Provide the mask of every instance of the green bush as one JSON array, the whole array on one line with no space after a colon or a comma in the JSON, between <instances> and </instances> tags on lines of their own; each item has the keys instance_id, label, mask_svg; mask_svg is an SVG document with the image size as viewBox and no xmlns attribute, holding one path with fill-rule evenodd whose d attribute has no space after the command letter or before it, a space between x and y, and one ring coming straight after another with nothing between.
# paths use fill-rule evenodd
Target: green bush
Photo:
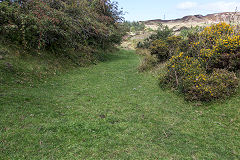
<instances>
[{"instance_id":1,"label":"green bush","mask_svg":"<svg viewBox=\"0 0 240 160\"><path fill-rule=\"evenodd\" d=\"M208 101L225 97L229 96L235 92L239 81L236 75L239 69L239 59L240 39L239 32L235 30L231 26L224 23L220 23L206 28L200 33L195 33L194 36L189 37L185 42L187 46L185 52L180 52L176 55L172 56L168 63L167 68L167 72L163 75L160 76L160 80L161 86L167 86L178 89L180 91L185 94L186 98L190 100L195 100ZM179 50L182 50L181 45Z\"/></svg>"},{"instance_id":2,"label":"green bush","mask_svg":"<svg viewBox=\"0 0 240 160\"><path fill-rule=\"evenodd\" d=\"M174 34L173 29L168 27L167 25L163 26L165 25L160 24L156 32L156 34L152 34L149 38L151 41L158 40L167 40L167 38L173 36Z\"/></svg>"},{"instance_id":3,"label":"green bush","mask_svg":"<svg viewBox=\"0 0 240 160\"><path fill-rule=\"evenodd\" d=\"M121 17L122 12L118 10L117 4L108 0L104 1L98 0L91 1L85 0L78 1L62 0L49 1L36 0L32 1L4 1L0 3L0 35L6 40L20 45L27 49L49 50L53 53L63 54L65 57L69 57L67 50L72 49L78 51L82 51L86 46L94 49L107 49L120 43L125 32L120 24L122 18ZM81 58L81 55L76 55L75 59ZM90 50L87 54L93 54Z\"/></svg>"},{"instance_id":4,"label":"green bush","mask_svg":"<svg viewBox=\"0 0 240 160\"><path fill-rule=\"evenodd\" d=\"M197 34L198 33L202 32L204 28L205 27L199 27L201 26L192 27L192 26L189 28L185 27L182 29L180 29L180 35L183 39L187 40L189 37L193 37L192 36Z\"/></svg>"},{"instance_id":5,"label":"green bush","mask_svg":"<svg viewBox=\"0 0 240 160\"><path fill-rule=\"evenodd\" d=\"M156 40L152 42L149 48L149 51L150 49L152 55L156 55L159 60L160 61L164 61L168 59L172 56L178 51L180 50L180 46L182 38L179 36L171 36L164 40Z\"/></svg>"},{"instance_id":6,"label":"green bush","mask_svg":"<svg viewBox=\"0 0 240 160\"><path fill-rule=\"evenodd\" d=\"M137 46L137 48L141 48L148 49L155 40L159 40L166 41L168 37L170 37L174 35L173 29L171 29L167 26L161 25L157 28L159 29L155 32L157 33L152 34L150 37L146 38L143 42L139 42Z\"/></svg>"},{"instance_id":7,"label":"green bush","mask_svg":"<svg viewBox=\"0 0 240 160\"><path fill-rule=\"evenodd\" d=\"M147 71L155 67L156 65L157 67L158 62L158 58L157 60L156 56L148 54L146 54L143 59L142 59L139 67L138 68L138 69L140 72Z\"/></svg>"},{"instance_id":8,"label":"green bush","mask_svg":"<svg viewBox=\"0 0 240 160\"><path fill-rule=\"evenodd\" d=\"M214 99L224 98L229 96L235 92L237 87L238 87L238 79L235 74L234 72L230 72L224 69L215 69L212 74L206 75L201 75L197 76L195 82L194 80L194 85L191 86L186 89L186 95L187 99L192 100L197 100L208 101ZM186 83L190 83L192 82L188 82Z\"/></svg>"},{"instance_id":9,"label":"green bush","mask_svg":"<svg viewBox=\"0 0 240 160\"><path fill-rule=\"evenodd\" d=\"M166 60L169 56L169 51L167 43L162 40L157 40L153 41L150 47L150 50L152 55L156 55L157 58L161 61L162 61Z\"/></svg>"}]
</instances>

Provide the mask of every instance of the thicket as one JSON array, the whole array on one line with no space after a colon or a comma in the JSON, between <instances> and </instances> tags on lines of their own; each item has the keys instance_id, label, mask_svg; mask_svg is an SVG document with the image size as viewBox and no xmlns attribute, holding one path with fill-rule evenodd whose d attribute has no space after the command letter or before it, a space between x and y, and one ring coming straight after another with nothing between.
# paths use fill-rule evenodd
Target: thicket
<instances>
[{"instance_id":1,"label":"thicket","mask_svg":"<svg viewBox=\"0 0 240 160\"><path fill-rule=\"evenodd\" d=\"M83 57L90 57L99 50L106 50L120 43L122 38L125 33L123 27L120 23L122 22L122 11L118 10L118 4L110 1L111 0L21 0L15 1L5 0L0 2L0 35L2 39L2 43L13 43L23 47L26 50L46 50L58 55L60 54L65 57L73 60L78 63L78 59L82 61Z\"/></svg>"},{"instance_id":2,"label":"thicket","mask_svg":"<svg viewBox=\"0 0 240 160\"><path fill-rule=\"evenodd\" d=\"M197 32L189 37L185 52L176 52L167 63L167 69L165 74L161 75L160 80L160 86L167 86L178 89L180 91L185 94L186 98L190 100L194 100L209 101L215 99L224 98L233 94L236 90L238 86L239 80L236 75L236 74L240 68L240 32L236 28L225 23L220 23L206 28L201 32Z\"/></svg>"},{"instance_id":3,"label":"thicket","mask_svg":"<svg viewBox=\"0 0 240 160\"><path fill-rule=\"evenodd\" d=\"M156 57L158 60L158 64L164 61L166 64L165 70L159 75L160 86L173 88L178 90L183 93L188 100L210 101L214 99L224 98L233 94L238 87L239 81L237 74L240 69L240 33L238 27L223 23L218 24L203 28L196 27L183 30L179 36L173 35L172 34L167 27L162 29L158 36L154 35L150 37L157 37L156 39L150 38L145 41L150 43L147 45L143 43L139 47L145 50L147 49L151 55ZM154 60L154 57L147 55L139 68L148 68L157 66Z\"/></svg>"}]
</instances>

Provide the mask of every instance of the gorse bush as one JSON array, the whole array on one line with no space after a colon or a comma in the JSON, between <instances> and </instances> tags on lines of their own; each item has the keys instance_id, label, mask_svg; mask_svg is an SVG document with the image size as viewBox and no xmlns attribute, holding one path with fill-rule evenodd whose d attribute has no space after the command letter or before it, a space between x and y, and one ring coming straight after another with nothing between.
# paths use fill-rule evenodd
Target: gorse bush
<instances>
[{"instance_id":1,"label":"gorse bush","mask_svg":"<svg viewBox=\"0 0 240 160\"><path fill-rule=\"evenodd\" d=\"M118 10L117 4L107 0L90 0L92 1L84 0L79 1L71 0L59 0L49 1L36 0L32 1L2 1L0 4L0 35L4 37L7 40L21 45L27 49L36 49L43 50L62 51L66 56L70 56L65 52L67 48L72 48L80 51L87 50L83 48L90 47L89 54L95 49L106 49L120 43L123 35L122 25L119 24L122 20L121 16L122 12Z\"/></svg>"},{"instance_id":2,"label":"gorse bush","mask_svg":"<svg viewBox=\"0 0 240 160\"><path fill-rule=\"evenodd\" d=\"M201 100L208 101L212 99L222 98L229 96L235 92L238 85L238 80L235 74L224 69L216 69L210 74L202 74L198 75L194 81L194 84L185 91L186 93L187 98L193 100ZM191 83L192 81L188 82Z\"/></svg>"},{"instance_id":3,"label":"gorse bush","mask_svg":"<svg viewBox=\"0 0 240 160\"><path fill-rule=\"evenodd\" d=\"M175 88L179 90L185 94L187 99L194 100L210 101L211 100L229 96L235 91L238 85L238 79L236 76L235 71L239 70L239 59L240 45L239 32L237 31L231 26L224 23L220 23L206 28L201 32L193 39L189 37L187 46L188 46L187 52L180 52L176 55L172 56L168 63L167 68L166 74L160 77L161 86L165 86L164 85Z\"/></svg>"},{"instance_id":4,"label":"gorse bush","mask_svg":"<svg viewBox=\"0 0 240 160\"><path fill-rule=\"evenodd\" d=\"M226 69L230 71L234 71L238 70L240 66L239 67L240 40L240 36L238 31L233 27L224 23L219 23L219 24L208 27L204 29L204 31L199 34L200 38L199 41L197 41L191 44L191 50L192 55L196 55L200 57L203 64L204 65L206 66L207 70L211 71L215 68L224 69Z\"/></svg>"},{"instance_id":5,"label":"gorse bush","mask_svg":"<svg viewBox=\"0 0 240 160\"><path fill-rule=\"evenodd\" d=\"M152 42L149 48L149 51L150 49L152 55L156 55L159 60L159 61L163 61L167 60L172 56L178 51L180 50L180 46L182 38L179 36L171 36L163 40L156 40Z\"/></svg>"},{"instance_id":6,"label":"gorse bush","mask_svg":"<svg viewBox=\"0 0 240 160\"><path fill-rule=\"evenodd\" d=\"M214 99L226 97L232 94L236 89L238 85L238 80L234 72L227 71L226 69L215 69L209 74L199 60L193 57L189 57L185 55L182 51L180 54L172 57L169 62L167 66L168 71L164 76L160 78L161 86L166 86L173 87L178 89L185 94L186 98L190 100L197 100L208 101Z\"/></svg>"},{"instance_id":7,"label":"gorse bush","mask_svg":"<svg viewBox=\"0 0 240 160\"><path fill-rule=\"evenodd\" d=\"M162 40L157 40L153 41L150 47L150 50L152 55L156 55L158 59L163 61L163 60L167 59L169 55L168 46L166 42Z\"/></svg>"}]
</instances>

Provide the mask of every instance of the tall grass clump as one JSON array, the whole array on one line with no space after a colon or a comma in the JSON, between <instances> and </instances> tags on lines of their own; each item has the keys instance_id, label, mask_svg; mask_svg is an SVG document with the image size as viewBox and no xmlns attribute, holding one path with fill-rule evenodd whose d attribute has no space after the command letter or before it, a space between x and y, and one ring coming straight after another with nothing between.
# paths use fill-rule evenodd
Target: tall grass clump
<instances>
[{"instance_id":1,"label":"tall grass clump","mask_svg":"<svg viewBox=\"0 0 240 160\"><path fill-rule=\"evenodd\" d=\"M158 65L158 59L155 55L147 54L141 59L141 60L140 64L138 68L139 71L142 72L147 71L152 69Z\"/></svg>"}]
</instances>

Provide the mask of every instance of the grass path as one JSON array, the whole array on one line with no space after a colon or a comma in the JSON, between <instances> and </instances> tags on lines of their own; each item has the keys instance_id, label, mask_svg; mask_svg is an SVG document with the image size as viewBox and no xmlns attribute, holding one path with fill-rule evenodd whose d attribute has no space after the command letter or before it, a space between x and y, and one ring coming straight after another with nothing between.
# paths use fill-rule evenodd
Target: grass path
<instances>
[{"instance_id":1,"label":"grass path","mask_svg":"<svg viewBox=\"0 0 240 160\"><path fill-rule=\"evenodd\" d=\"M0 159L122 159L240 159L240 122L239 118L240 108L240 102L239 93L230 99L222 102L200 105L187 102L180 96L170 91L164 91L157 87L157 80L148 73L141 74L137 73L138 57L130 51L122 51L117 55L112 55L111 60L91 67L78 69L58 76L34 87L16 87L8 90L0 96Z\"/></svg>"}]
</instances>

